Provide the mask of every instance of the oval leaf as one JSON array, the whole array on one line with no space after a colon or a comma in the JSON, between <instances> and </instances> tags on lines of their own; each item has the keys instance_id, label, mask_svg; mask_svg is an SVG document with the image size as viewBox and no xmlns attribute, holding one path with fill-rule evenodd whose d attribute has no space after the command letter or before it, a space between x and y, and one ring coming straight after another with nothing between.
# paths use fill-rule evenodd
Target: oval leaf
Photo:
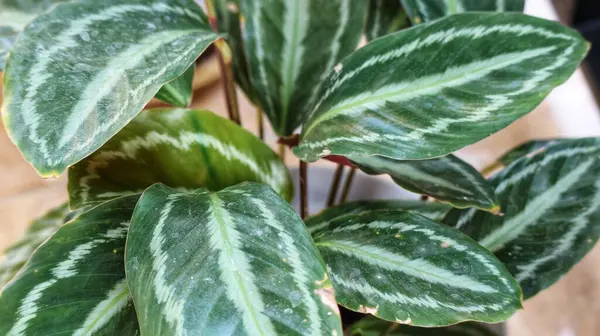
<instances>
[{"instance_id":1,"label":"oval leaf","mask_svg":"<svg viewBox=\"0 0 600 336\"><path fill-rule=\"evenodd\" d=\"M71 207L78 208L87 205L100 203L117 196L141 192L156 182L164 183L172 187L193 188L204 187L211 190L217 190L246 181L264 182L269 185L289 201L293 194L293 185L288 171L283 163L271 149L252 134L232 122L207 111L175 109L155 109L144 111L99 150L87 158L69 169L69 193Z\"/></svg>"},{"instance_id":2,"label":"oval leaf","mask_svg":"<svg viewBox=\"0 0 600 336\"><path fill-rule=\"evenodd\" d=\"M409 27L410 23L406 13L402 7L399 0L370 0L370 1L365 28L365 34L368 41Z\"/></svg>"},{"instance_id":3,"label":"oval leaf","mask_svg":"<svg viewBox=\"0 0 600 336\"><path fill-rule=\"evenodd\" d=\"M451 211L443 221L448 224L454 226L478 241L483 246L495 253L519 282L527 299L553 284L581 259L595 244L600 236L600 138L588 138L587 139L557 140L543 149L518 159L492 178L504 215L500 217L471 209Z\"/></svg>"},{"instance_id":4,"label":"oval leaf","mask_svg":"<svg viewBox=\"0 0 600 336\"><path fill-rule=\"evenodd\" d=\"M465 13L417 26L374 40L345 59L320 90L318 102L304 125L300 145L293 150L303 160L312 161L331 154L356 157L379 155L397 159L426 159L444 155L482 139L510 124L536 107L553 88L568 79L584 56L588 47L578 33L560 24L516 13Z\"/></svg>"},{"instance_id":5,"label":"oval leaf","mask_svg":"<svg viewBox=\"0 0 600 336\"><path fill-rule=\"evenodd\" d=\"M480 323L468 322L458 324L446 327L436 328L425 328L408 326L379 319L368 315L352 325L350 328L349 336L501 336L489 327Z\"/></svg>"},{"instance_id":6,"label":"oval leaf","mask_svg":"<svg viewBox=\"0 0 600 336\"><path fill-rule=\"evenodd\" d=\"M274 1L241 0L241 13L246 18L244 34L244 44L250 68L250 77L256 91L258 102L268 117L276 133L281 136L288 136L300 125L316 98L317 88L326 74L333 69L337 62L350 53L356 48L361 37L368 1L338 0L321 1L315 0L296 0Z\"/></svg>"},{"instance_id":7,"label":"oval leaf","mask_svg":"<svg viewBox=\"0 0 600 336\"><path fill-rule=\"evenodd\" d=\"M4 94L3 119L9 135L27 159L43 177L58 176L70 165L77 162L96 150L128 123L158 91L162 85L179 77L218 36L212 32L202 11L192 0L84 0L57 5L53 10L38 17L25 30L17 41L7 62L4 80Z\"/></svg>"},{"instance_id":8,"label":"oval leaf","mask_svg":"<svg viewBox=\"0 0 600 336\"><path fill-rule=\"evenodd\" d=\"M358 201L346 203L333 207L324 210L320 213L310 217L305 220L305 224L312 235L327 227L331 221L345 215L351 214L355 214L367 211L388 210L401 210L408 211L422 215L435 221L441 220L448 212L452 208L450 205L433 202L426 202L418 200L371 200L367 201Z\"/></svg>"},{"instance_id":9,"label":"oval leaf","mask_svg":"<svg viewBox=\"0 0 600 336\"><path fill-rule=\"evenodd\" d=\"M156 98L174 106L185 108L191 104L193 92L193 83L195 71L195 63L186 70L184 74L178 77L172 81L162 86L155 96Z\"/></svg>"},{"instance_id":10,"label":"oval leaf","mask_svg":"<svg viewBox=\"0 0 600 336\"><path fill-rule=\"evenodd\" d=\"M524 10L525 0L429 0L425 1L419 0L400 0L407 12L409 17L413 24L418 24L424 22L431 21L446 16L469 11L486 11L507 12L511 11L516 12L521 12Z\"/></svg>"},{"instance_id":11,"label":"oval leaf","mask_svg":"<svg viewBox=\"0 0 600 336\"><path fill-rule=\"evenodd\" d=\"M469 320L489 322L499 322L505 320L521 307L520 299L521 293L517 283L499 261L488 251L460 232L419 215L401 211L373 211L344 216L330 222L329 227L312 236L325 261L334 286L338 303L347 308L404 324L428 327L443 326Z\"/></svg>"},{"instance_id":12,"label":"oval leaf","mask_svg":"<svg viewBox=\"0 0 600 336\"><path fill-rule=\"evenodd\" d=\"M370 175L389 174L395 183L408 190L420 194L431 196L440 202L447 203L458 208L474 207L493 212L498 212L499 208L493 189L481 175L472 167L452 154L438 159L405 161L391 159L379 156L372 156L361 158L350 158L362 171Z\"/></svg>"},{"instance_id":13,"label":"oval leaf","mask_svg":"<svg viewBox=\"0 0 600 336\"><path fill-rule=\"evenodd\" d=\"M142 334L153 335L171 334L178 335L202 333L208 335L322 335L341 334L341 325L330 281L327 276L323 262L301 220L290 206L267 186L254 183L246 183L214 193L201 189L190 192L182 192L157 184L145 191L134 213L127 243L126 272L138 314Z\"/></svg>"},{"instance_id":14,"label":"oval leaf","mask_svg":"<svg viewBox=\"0 0 600 336\"><path fill-rule=\"evenodd\" d=\"M131 214L139 196L130 196L105 203L81 215L75 220L61 227L53 236L37 249L23 269L3 290L0 296L0 335L53 335L62 334L85 335L138 335L138 329L136 316L125 278L124 259L125 240Z\"/></svg>"}]
</instances>

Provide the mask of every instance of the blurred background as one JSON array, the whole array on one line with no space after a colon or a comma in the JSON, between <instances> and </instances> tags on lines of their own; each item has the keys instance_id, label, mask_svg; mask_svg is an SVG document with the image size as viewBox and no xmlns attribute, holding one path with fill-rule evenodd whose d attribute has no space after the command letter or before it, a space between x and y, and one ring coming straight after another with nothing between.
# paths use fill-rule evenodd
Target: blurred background
<instances>
[{"instance_id":1,"label":"blurred background","mask_svg":"<svg viewBox=\"0 0 600 336\"><path fill-rule=\"evenodd\" d=\"M460 151L458 155L480 170L493 162L510 148L531 139L573 137L600 136L599 88L600 84L600 0L527 0L525 13L552 20L558 20L579 30L586 39L592 43L592 48L584 66L574 74L569 81L557 89L534 111L500 132L480 142ZM525 309L514 316L507 324L508 335L529 336L549 335L568 336L600 336L600 248L600 244L558 283L526 302ZM14 242L25 230L30 221L67 200L66 187L66 175L54 181L41 179L25 161L6 135L4 128L0 125L0 218L0 251ZM198 62L194 85L195 91L192 107L208 109L226 117L226 109L220 81L220 72L216 58L209 53ZM351 199L368 197L362 187L368 187L370 195L379 184L382 190L374 192L377 196L406 195L397 189L391 190L384 177L369 177L378 180L376 184L366 182L364 176L355 181ZM256 112L240 91L239 98L243 126L253 131L257 129ZM316 175L309 185L329 185L332 163L318 162L311 166ZM265 140L275 147L276 138L267 128ZM286 159L289 167L297 166L297 161L289 151ZM150 102L150 107L159 106L159 102ZM311 207L312 213L318 209Z\"/></svg>"}]
</instances>

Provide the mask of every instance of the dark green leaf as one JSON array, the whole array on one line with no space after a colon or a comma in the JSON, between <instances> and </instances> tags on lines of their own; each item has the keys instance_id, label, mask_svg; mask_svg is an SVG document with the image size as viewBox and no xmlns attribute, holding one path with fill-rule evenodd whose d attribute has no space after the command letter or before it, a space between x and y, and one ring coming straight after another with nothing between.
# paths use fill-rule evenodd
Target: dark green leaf
<instances>
[{"instance_id":1,"label":"dark green leaf","mask_svg":"<svg viewBox=\"0 0 600 336\"><path fill-rule=\"evenodd\" d=\"M410 23L406 13L402 7L399 0L369 0L370 2L366 21L365 34L369 41L374 39L409 27Z\"/></svg>"},{"instance_id":2,"label":"dark green leaf","mask_svg":"<svg viewBox=\"0 0 600 336\"><path fill-rule=\"evenodd\" d=\"M506 166L526 155L535 155L538 151L542 151L550 145L555 144L555 141L551 140L535 140L523 144L513 149L507 153L502 156L498 161Z\"/></svg>"},{"instance_id":3,"label":"dark green leaf","mask_svg":"<svg viewBox=\"0 0 600 336\"><path fill-rule=\"evenodd\" d=\"M136 208L128 237L126 257L127 278L137 310L142 334L151 335L206 335L334 335L341 335L341 325L331 283L327 276L323 262L311 238L301 220L291 207L267 186L254 183L245 183L214 193L201 189L184 193L157 183L146 190Z\"/></svg>"},{"instance_id":4,"label":"dark green leaf","mask_svg":"<svg viewBox=\"0 0 600 336\"><path fill-rule=\"evenodd\" d=\"M351 326L349 336L501 336L490 329L492 328L482 324L473 322L466 322L446 327L436 328L425 328L408 326L390 322L370 316L367 316Z\"/></svg>"},{"instance_id":5,"label":"dark green leaf","mask_svg":"<svg viewBox=\"0 0 600 336\"><path fill-rule=\"evenodd\" d=\"M430 21L450 15L464 12L473 11L517 12L522 12L524 8L525 0L424 0L397 0L401 1L409 17L413 24L418 24L424 22Z\"/></svg>"},{"instance_id":6,"label":"dark green leaf","mask_svg":"<svg viewBox=\"0 0 600 336\"><path fill-rule=\"evenodd\" d=\"M193 83L195 70L195 66L194 64L186 70L184 74L178 77L172 81L162 86L155 96L156 98L174 106L185 108L191 104L193 92Z\"/></svg>"}]
</instances>

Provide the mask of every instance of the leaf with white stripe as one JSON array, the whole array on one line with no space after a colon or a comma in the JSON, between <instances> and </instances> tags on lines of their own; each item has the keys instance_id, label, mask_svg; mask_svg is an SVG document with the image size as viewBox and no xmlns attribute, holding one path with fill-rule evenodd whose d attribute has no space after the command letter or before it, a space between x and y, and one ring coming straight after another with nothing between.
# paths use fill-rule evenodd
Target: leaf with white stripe
<instances>
[{"instance_id":1,"label":"leaf with white stripe","mask_svg":"<svg viewBox=\"0 0 600 336\"><path fill-rule=\"evenodd\" d=\"M545 151L545 148L556 143L554 140L534 140L523 144L511 150L503 155L498 161L506 166L519 159L524 156L533 155L537 154L540 151Z\"/></svg>"},{"instance_id":2,"label":"leaf with white stripe","mask_svg":"<svg viewBox=\"0 0 600 336\"><path fill-rule=\"evenodd\" d=\"M184 193L157 183L145 191L134 213L126 247L126 269L128 282L138 314L142 335L335 335L341 335L341 324L331 282L328 278L323 261L302 221L290 206L267 186L255 183L244 183L214 193L201 189Z\"/></svg>"},{"instance_id":3,"label":"leaf with white stripe","mask_svg":"<svg viewBox=\"0 0 600 336\"><path fill-rule=\"evenodd\" d=\"M99 150L69 169L69 186L70 206L74 208L101 203L117 196L141 192L153 184L159 182L175 187L192 189L202 187L216 191L246 181L265 182L286 199L291 200L293 193L293 185L289 172L277 154L255 136L232 122L207 111L178 109L154 109L143 111L122 130Z\"/></svg>"},{"instance_id":4,"label":"leaf with white stripe","mask_svg":"<svg viewBox=\"0 0 600 336\"><path fill-rule=\"evenodd\" d=\"M81 160L99 148L129 122L159 90L162 86L183 74L195 60L218 36L212 32L200 7L192 0L83 0L59 4L49 12L41 15L28 25L16 43L7 61L4 79L4 103L2 116L9 135L23 154L42 176L58 176L69 166Z\"/></svg>"},{"instance_id":5,"label":"leaf with white stripe","mask_svg":"<svg viewBox=\"0 0 600 336\"><path fill-rule=\"evenodd\" d=\"M320 213L307 218L305 222L309 232L313 235L323 229L327 228L330 222L340 217L351 214L355 214L368 211L389 210L401 210L408 211L422 215L435 221L440 221L452 208L450 205L441 203L431 202L427 202L419 200L370 200L366 201L359 201L344 203L324 210Z\"/></svg>"},{"instance_id":6,"label":"leaf with white stripe","mask_svg":"<svg viewBox=\"0 0 600 336\"><path fill-rule=\"evenodd\" d=\"M129 223L134 207L139 196L130 196L105 203L82 214L74 220L64 225L42 245L37 249L22 270L0 293L0 334L10 336L33 335L138 335L137 319L125 278L124 259L125 242Z\"/></svg>"},{"instance_id":7,"label":"leaf with white stripe","mask_svg":"<svg viewBox=\"0 0 600 336\"><path fill-rule=\"evenodd\" d=\"M406 13L402 7L399 0L369 0L370 2L365 27L365 34L368 41L409 27L410 23Z\"/></svg>"},{"instance_id":8,"label":"leaf with white stripe","mask_svg":"<svg viewBox=\"0 0 600 336\"><path fill-rule=\"evenodd\" d=\"M350 326L348 335L351 336L501 336L482 323L466 322L446 327L436 328L425 328L408 326L379 319L371 316L367 316Z\"/></svg>"},{"instance_id":9,"label":"leaf with white stripe","mask_svg":"<svg viewBox=\"0 0 600 336\"><path fill-rule=\"evenodd\" d=\"M416 193L430 196L440 202L447 203L458 208L474 207L492 212L499 212L499 207L493 189L478 171L465 162L453 155L448 155L440 158L428 160L413 160L405 161L392 159L379 156L372 156L360 158L349 158L364 172L371 175L389 174L398 185L408 190Z\"/></svg>"},{"instance_id":10,"label":"leaf with white stripe","mask_svg":"<svg viewBox=\"0 0 600 336\"><path fill-rule=\"evenodd\" d=\"M250 70L250 78L256 92L256 98L269 119L275 132L282 136L290 135L300 124L317 98L317 88L326 75L332 70L341 59L355 50L362 34L368 1L342 0L267 0L263 1L249 0L241 0L241 13L246 19L243 33L244 43Z\"/></svg>"},{"instance_id":11,"label":"leaf with white stripe","mask_svg":"<svg viewBox=\"0 0 600 336\"><path fill-rule=\"evenodd\" d=\"M524 8L525 0L425 0L398 0L402 3L412 23L417 24L441 18L446 16L464 12L473 11L484 12L482 11L503 12L523 12Z\"/></svg>"},{"instance_id":12,"label":"leaf with white stripe","mask_svg":"<svg viewBox=\"0 0 600 336\"><path fill-rule=\"evenodd\" d=\"M174 106L185 108L191 104L193 92L193 83L195 71L195 65L193 64L183 74L172 81L162 86L155 96L157 99Z\"/></svg>"},{"instance_id":13,"label":"leaf with white stripe","mask_svg":"<svg viewBox=\"0 0 600 336\"><path fill-rule=\"evenodd\" d=\"M488 251L460 232L414 213L394 210L365 212L343 216L331 221L326 229L320 230L313 238L322 255L334 285L337 300L339 304L353 310L374 315L380 318L405 324L427 327L443 326L470 320L488 322L499 322L505 320L521 307L521 292L518 284L502 264Z\"/></svg>"},{"instance_id":14,"label":"leaf with white stripe","mask_svg":"<svg viewBox=\"0 0 600 336\"><path fill-rule=\"evenodd\" d=\"M535 108L552 89L569 78L585 55L588 46L577 32L558 23L515 13L463 13L408 29L376 39L346 58L328 78L318 94L318 101L304 125L300 143L293 151L303 160L312 161L330 154L359 157L377 155L403 160L426 159L442 156L482 139L503 128Z\"/></svg>"},{"instance_id":15,"label":"leaf with white stripe","mask_svg":"<svg viewBox=\"0 0 600 336\"><path fill-rule=\"evenodd\" d=\"M500 217L472 209L451 211L443 221L448 224L454 226L473 238L496 255L506 266L519 282L527 298L552 285L573 267L596 243L600 236L600 138L595 138L555 140L543 150L538 150L515 161L491 179L505 216Z\"/></svg>"}]
</instances>

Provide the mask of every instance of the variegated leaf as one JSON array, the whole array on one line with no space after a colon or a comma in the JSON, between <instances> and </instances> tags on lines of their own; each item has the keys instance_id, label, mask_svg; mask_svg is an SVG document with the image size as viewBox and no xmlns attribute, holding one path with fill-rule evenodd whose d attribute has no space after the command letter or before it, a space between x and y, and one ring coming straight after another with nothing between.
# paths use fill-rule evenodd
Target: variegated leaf
<instances>
[{"instance_id":1,"label":"variegated leaf","mask_svg":"<svg viewBox=\"0 0 600 336\"><path fill-rule=\"evenodd\" d=\"M410 23L406 13L402 7L399 0L368 0L370 1L365 28L365 34L368 41L409 27Z\"/></svg>"},{"instance_id":2,"label":"variegated leaf","mask_svg":"<svg viewBox=\"0 0 600 336\"><path fill-rule=\"evenodd\" d=\"M157 182L180 188L194 188L203 187L214 191L246 181L265 182L289 201L293 194L293 184L287 168L275 153L255 136L232 122L207 111L178 109L155 109L142 111L137 117L99 150L69 169L69 194L71 207L75 208L103 202L114 197L140 192Z\"/></svg>"},{"instance_id":3,"label":"variegated leaf","mask_svg":"<svg viewBox=\"0 0 600 336\"><path fill-rule=\"evenodd\" d=\"M313 238L325 261L334 286L338 303L347 308L404 324L428 327L443 326L471 320L489 322L499 322L505 320L521 307L521 292L519 286L502 264L488 251L458 231L414 213L399 211L366 211L361 213L342 216L330 222L327 228L320 230Z\"/></svg>"},{"instance_id":4,"label":"variegated leaf","mask_svg":"<svg viewBox=\"0 0 600 336\"><path fill-rule=\"evenodd\" d=\"M473 238L496 255L516 278L523 289L525 298L531 297L543 289L549 287L573 267L595 244L600 236L600 138L587 138L585 139L556 140L547 146L517 160L492 178L504 215L500 217L472 209L451 211L443 221L454 226Z\"/></svg>"},{"instance_id":5,"label":"variegated leaf","mask_svg":"<svg viewBox=\"0 0 600 336\"><path fill-rule=\"evenodd\" d=\"M493 331L490 327L480 323L470 322L466 322L446 327L436 328L425 328L408 326L379 319L371 316L367 316L350 326L349 336L499 336L501 335Z\"/></svg>"},{"instance_id":6,"label":"variegated leaf","mask_svg":"<svg viewBox=\"0 0 600 336\"><path fill-rule=\"evenodd\" d=\"M160 100L171 105L185 108L191 104L193 92L193 83L195 71L195 65L193 64L183 74L172 81L163 85L157 93L155 97Z\"/></svg>"},{"instance_id":7,"label":"variegated leaf","mask_svg":"<svg viewBox=\"0 0 600 336\"><path fill-rule=\"evenodd\" d=\"M414 160L408 161L396 160L379 156L372 156L360 158L349 158L364 172L371 175L389 174L396 183L409 191L430 196L443 203L448 203L457 208L475 207L492 212L500 211L493 189L477 170L453 155L443 157L429 160Z\"/></svg>"},{"instance_id":8,"label":"variegated leaf","mask_svg":"<svg viewBox=\"0 0 600 336\"><path fill-rule=\"evenodd\" d=\"M409 17L413 24L418 24L424 22L430 21L450 15L471 11L518 12L522 12L524 8L525 0L425 0L400 0L407 12Z\"/></svg>"},{"instance_id":9,"label":"variegated leaf","mask_svg":"<svg viewBox=\"0 0 600 336\"><path fill-rule=\"evenodd\" d=\"M130 218L137 200L139 196L129 196L105 203L82 214L74 220L62 226L56 233L37 249L22 270L3 290L0 296L0 334L9 336L34 335L138 335L137 319L125 278L124 261L125 240Z\"/></svg>"},{"instance_id":10,"label":"variegated leaf","mask_svg":"<svg viewBox=\"0 0 600 336\"><path fill-rule=\"evenodd\" d=\"M535 155L538 151L542 151L550 145L555 144L555 141L551 140L534 140L523 144L511 150L502 156L498 161L503 164L507 166L513 162L519 159L524 156Z\"/></svg>"},{"instance_id":11,"label":"variegated leaf","mask_svg":"<svg viewBox=\"0 0 600 336\"><path fill-rule=\"evenodd\" d=\"M429 218L435 221L440 221L448 212L452 208L450 205L433 202L426 202L418 200L371 200L367 201L358 201L346 203L326 209L319 213L306 219L305 224L312 235L316 234L321 230L327 228L330 222L338 218L346 215L355 214L368 211L391 210L401 210L413 212Z\"/></svg>"},{"instance_id":12,"label":"variegated leaf","mask_svg":"<svg viewBox=\"0 0 600 336\"><path fill-rule=\"evenodd\" d=\"M282 1L270 0L263 1L241 0L241 13L246 19L243 37L250 70L250 78L255 89L258 102L268 117L276 133L282 136L290 135L299 126L317 97L318 87L321 82L340 60L356 48L362 33L368 1L338 0L286 0Z\"/></svg>"},{"instance_id":13,"label":"variegated leaf","mask_svg":"<svg viewBox=\"0 0 600 336\"><path fill-rule=\"evenodd\" d=\"M82 0L58 5L29 24L17 41L7 62L4 78L4 93L3 118L10 137L17 145L25 157L42 176L56 176L100 147L130 121L157 92L162 85L175 79L184 73L203 50L219 37L212 32L200 7L192 0Z\"/></svg>"},{"instance_id":14,"label":"variegated leaf","mask_svg":"<svg viewBox=\"0 0 600 336\"><path fill-rule=\"evenodd\" d=\"M303 160L312 161L331 154L357 157L379 155L397 159L424 159L442 156L484 138L508 125L537 106L553 88L568 79L585 55L588 46L578 33L560 24L516 13L463 13L394 33L373 41L346 58L327 79L318 94L318 101L303 128L300 145L293 150Z\"/></svg>"},{"instance_id":15,"label":"variegated leaf","mask_svg":"<svg viewBox=\"0 0 600 336\"><path fill-rule=\"evenodd\" d=\"M245 183L213 193L203 189L183 193L158 183L145 191L134 213L127 243L126 272L138 314L142 335L336 335L342 335L340 319L331 284L320 256L302 221L290 206L267 186L254 183Z\"/></svg>"}]
</instances>

